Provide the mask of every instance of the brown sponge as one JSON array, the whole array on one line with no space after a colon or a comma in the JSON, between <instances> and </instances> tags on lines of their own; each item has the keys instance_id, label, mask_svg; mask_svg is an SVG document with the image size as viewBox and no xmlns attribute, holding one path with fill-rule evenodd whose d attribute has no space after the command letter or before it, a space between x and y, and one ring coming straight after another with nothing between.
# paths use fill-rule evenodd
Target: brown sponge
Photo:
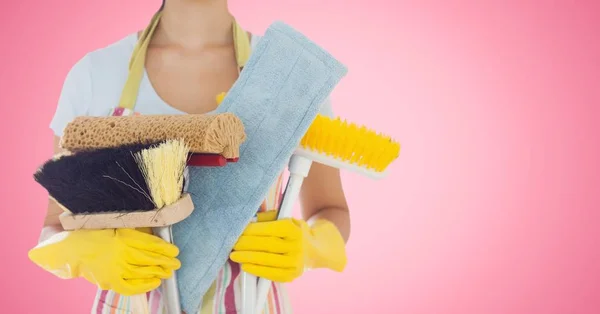
<instances>
[{"instance_id":1,"label":"brown sponge","mask_svg":"<svg viewBox=\"0 0 600 314\"><path fill-rule=\"evenodd\" d=\"M189 146L192 153L200 153L219 154L226 158L239 158L239 147L246 138L242 121L232 113L222 113L220 114L188 115L149 115L127 116L92 117L88 116L78 117L68 124L64 131L61 143L61 148L74 152L85 150L113 147L132 144L156 142L171 139L182 139Z\"/></svg>"}]
</instances>

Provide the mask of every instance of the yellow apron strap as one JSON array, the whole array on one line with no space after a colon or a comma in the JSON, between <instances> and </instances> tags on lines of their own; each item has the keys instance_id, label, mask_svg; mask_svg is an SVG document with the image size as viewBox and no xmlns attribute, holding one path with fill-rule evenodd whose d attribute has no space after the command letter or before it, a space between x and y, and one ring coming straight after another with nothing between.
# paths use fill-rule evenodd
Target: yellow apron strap
<instances>
[{"instance_id":1,"label":"yellow apron strap","mask_svg":"<svg viewBox=\"0 0 600 314\"><path fill-rule=\"evenodd\" d=\"M240 69L244 67L250 56L251 50L250 38L248 33L234 20L233 27L233 36L234 46L237 64Z\"/></svg>"},{"instance_id":2,"label":"yellow apron strap","mask_svg":"<svg viewBox=\"0 0 600 314\"><path fill-rule=\"evenodd\" d=\"M136 44L136 45L130 58L128 76L123 89L119 103L119 107L128 109L133 111L136 102L140 84L144 72L145 60L147 48L158 23L160 18L161 13L159 10L155 15L146 29L142 33Z\"/></svg>"},{"instance_id":3,"label":"yellow apron strap","mask_svg":"<svg viewBox=\"0 0 600 314\"><path fill-rule=\"evenodd\" d=\"M160 11L155 14L150 23L142 33L136 45L130 58L128 76L123 89L119 103L119 107L128 109L133 111L139 91L139 87L144 74L146 54L149 44L160 19L162 11ZM243 68L249 58L251 50L250 38L248 33L242 29L234 19L233 26L233 37L236 59L239 69Z\"/></svg>"}]
</instances>

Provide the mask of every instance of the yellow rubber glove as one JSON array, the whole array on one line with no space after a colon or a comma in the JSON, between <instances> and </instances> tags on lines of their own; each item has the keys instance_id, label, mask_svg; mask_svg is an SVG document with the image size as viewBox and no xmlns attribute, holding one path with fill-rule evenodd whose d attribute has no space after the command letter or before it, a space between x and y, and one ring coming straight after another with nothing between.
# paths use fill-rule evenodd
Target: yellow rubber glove
<instances>
[{"instance_id":1,"label":"yellow rubber glove","mask_svg":"<svg viewBox=\"0 0 600 314\"><path fill-rule=\"evenodd\" d=\"M234 247L233 251L230 255L231 260L240 264L243 271L276 282L289 282L302 275L305 269L326 268L340 272L344 270L347 260L345 250L345 242L334 224L326 220L317 220L311 227L304 220L292 219L286 219L273 221L276 215L275 210L258 214L258 222L251 223L245 230Z\"/></svg>"},{"instance_id":2,"label":"yellow rubber glove","mask_svg":"<svg viewBox=\"0 0 600 314\"><path fill-rule=\"evenodd\" d=\"M177 247L153 235L133 229L106 229L104 230L91 230L63 231L45 240L29 251L29 258L37 265L63 279L68 279L82 277L104 290L111 290L126 296L148 292L160 286L161 280L171 277L174 270L179 269L180 263L176 257L179 252Z\"/></svg>"}]
</instances>

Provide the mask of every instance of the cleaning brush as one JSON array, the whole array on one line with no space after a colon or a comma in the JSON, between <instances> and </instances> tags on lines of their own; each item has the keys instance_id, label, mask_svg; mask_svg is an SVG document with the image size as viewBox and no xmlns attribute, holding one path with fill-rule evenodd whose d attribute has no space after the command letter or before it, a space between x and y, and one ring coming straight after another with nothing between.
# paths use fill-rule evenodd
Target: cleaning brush
<instances>
[{"instance_id":1,"label":"cleaning brush","mask_svg":"<svg viewBox=\"0 0 600 314\"><path fill-rule=\"evenodd\" d=\"M243 122L232 113L220 113L218 114L169 115L143 115L98 117L94 116L79 116L68 124L61 139L61 147L72 152L84 150L113 147L135 144L145 144L166 139L181 139L189 146L191 154L187 165L194 166L224 166L229 162L237 162L239 158L239 147L246 138Z\"/></svg>"},{"instance_id":2,"label":"cleaning brush","mask_svg":"<svg viewBox=\"0 0 600 314\"><path fill-rule=\"evenodd\" d=\"M108 117L78 116L66 126L59 146L69 153L58 158L59 163L49 163L42 169L45 176L38 176L37 180L48 189L49 193L66 211L60 217L64 229L92 228L155 227L154 234L173 244L170 226L188 217L194 208L189 194L182 194L179 200L169 205L176 197L185 175L178 175L185 165L200 167L223 167L229 162L237 162L239 158L239 147L247 139L242 121L232 113L197 115L124 115L124 108L118 108ZM163 282L163 292L168 313L181 313L175 273L171 278ZM161 144L166 154L169 148L179 147L188 152L187 156L180 151L171 159L161 153L140 153ZM175 176L170 175L168 180L164 179L166 169ZM138 309L135 313L144 313L145 309ZM104 190L95 187L105 185ZM86 197L79 199L80 192ZM142 161L148 164L144 169ZM142 303L141 297L135 299Z\"/></svg>"},{"instance_id":3,"label":"cleaning brush","mask_svg":"<svg viewBox=\"0 0 600 314\"><path fill-rule=\"evenodd\" d=\"M189 147L181 140L166 140L150 144L133 144L106 148L86 150L60 155L46 162L34 175L34 179L47 190L50 195L65 211L60 217L64 230L119 228L137 228L154 227L154 234L173 244L170 226L188 217L194 208L190 195L184 193L184 173L189 155ZM169 313L181 313L175 275L162 282L166 295ZM145 293L132 298L136 307L135 313L148 313L148 304Z\"/></svg>"},{"instance_id":4,"label":"cleaning brush","mask_svg":"<svg viewBox=\"0 0 600 314\"><path fill-rule=\"evenodd\" d=\"M337 168L341 168L363 174L374 179L380 179L387 175L387 167L399 156L400 144L389 137L366 127L337 118L333 119L322 115L318 115L305 134L294 154L303 156L313 161Z\"/></svg>"},{"instance_id":5,"label":"cleaning brush","mask_svg":"<svg viewBox=\"0 0 600 314\"><path fill-rule=\"evenodd\" d=\"M347 170L364 175L373 179L380 179L386 176L388 167L400 154L400 144L390 137L377 132L366 127L344 121L339 118L331 118L318 114L300 142L299 146L291 157L288 167L290 174L278 213L278 219L291 218L293 207L298 198L303 181L308 175L312 163L316 162L332 167ZM261 314L266 301L271 284L269 280L260 277L256 292L258 296L255 313ZM250 277L247 281L253 281Z\"/></svg>"}]
</instances>

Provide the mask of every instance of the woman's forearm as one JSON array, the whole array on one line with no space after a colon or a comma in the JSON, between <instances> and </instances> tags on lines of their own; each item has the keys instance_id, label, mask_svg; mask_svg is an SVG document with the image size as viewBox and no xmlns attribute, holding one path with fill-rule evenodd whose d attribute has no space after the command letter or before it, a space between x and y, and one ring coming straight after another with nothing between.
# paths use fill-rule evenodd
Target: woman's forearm
<instances>
[{"instance_id":1,"label":"woman's forearm","mask_svg":"<svg viewBox=\"0 0 600 314\"><path fill-rule=\"evenodd\" d=\"M60 222L59 216L63 211L57 203L53 200L49 200L47 211L42 230L39 239L39 243L47 239L57 233L64 231Z\"/></svg>"},{"instance_id":2,"label":"woman's forearm","mask_svg":"<svg viewBox=\"0 0 600 314\"><path fill-rule=\"evenodd\" d=\"M64 231L60 221L59 216L64 212L57 202L51 198L49 198L48 203L46 214L41 232L39 239L39 242L41 242L56 234ZM60 145L61 139L59 136L54 136L54 155L56 155L64 152Z\"/></svg>"}]
</instances>

